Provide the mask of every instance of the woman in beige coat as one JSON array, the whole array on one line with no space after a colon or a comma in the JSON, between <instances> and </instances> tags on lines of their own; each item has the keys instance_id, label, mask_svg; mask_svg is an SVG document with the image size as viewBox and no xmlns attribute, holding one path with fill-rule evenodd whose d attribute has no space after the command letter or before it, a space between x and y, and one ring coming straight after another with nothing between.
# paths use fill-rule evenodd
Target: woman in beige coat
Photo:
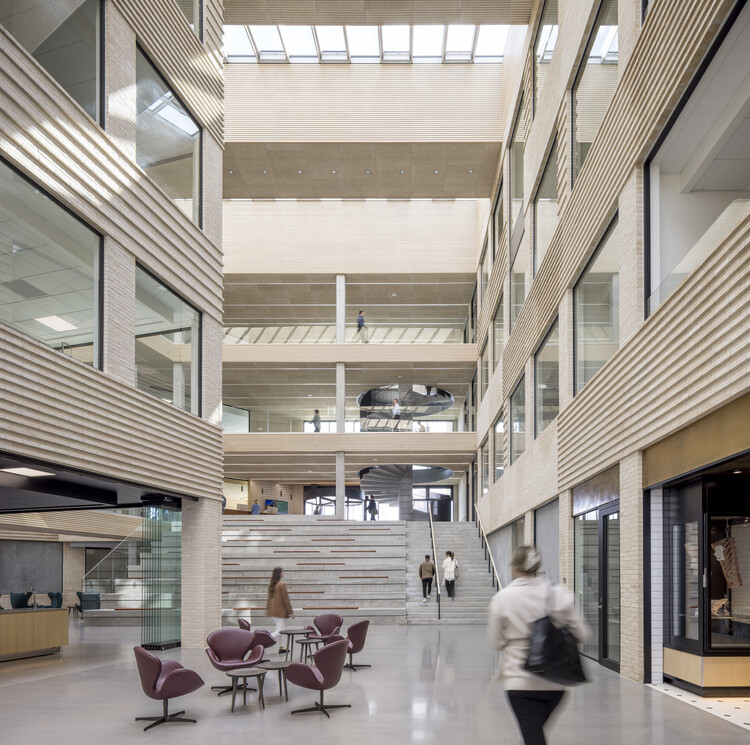
<instances>
[{"instance_id":1,"label":"woman in beige coat","mask_svg":"<svg viewBox=\"0 0 750 745\"><path fill-rule=\"evenodd\" d=\"M286 584L282 579L283 575L283 570L280 566L273 569L271 580L269 581L266 611L266 615L274 621L276 629L271 635L275 638L279 637L280 633L286 626L287 619L294 617L293 609L290 602ZM280 647L279 652L286 652L284 648Z\"/></svg>"},{"instance_id":2,"label":"woman in beige coat","mask_svg":"<svg viewBox=\"0 0 750 745\"><path fill-rule=\"evenodd\" d=\"M541 577L535 576L541 565L541 554L534 546L521 546L514 553L511 564L514 581L494 597L490 604L488 633L490 644L503 654L497 676L502 682L510 705L517 720L525 745L545 745L544 725L564 696L565 687L524 669L530 645L531 626L536 619L549 615L557 627L567 627L579 642L586 638L586 628L574 608L573 594L558 586L551 586Z\"/></svg>"}]
</instances>

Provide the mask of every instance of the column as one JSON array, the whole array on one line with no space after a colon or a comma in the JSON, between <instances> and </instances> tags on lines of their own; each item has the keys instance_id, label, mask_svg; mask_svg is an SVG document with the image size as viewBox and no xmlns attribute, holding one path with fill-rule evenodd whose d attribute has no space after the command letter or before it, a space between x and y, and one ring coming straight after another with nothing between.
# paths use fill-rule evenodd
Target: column
<instances>
[{"instance_id":1,"label":"column","mask_svg":"<svg viewBox=\"0 0 750 745\"><path fill-rule=\"evenodd\" d=\"M339 361L336 365L336 429L337 433L345 433L346 411L346 386L345 363Z\"/></svg>"},{"instance_id":2,"label":"column","mask_svg":"<svg viewBox=\"0 0 750 745\"><path fill-rule=\"evenodd\" d=\"M346 322L346 279L345 275L336 275L336 343L343 344L346 340L345 336Z\"/></svg>"},{"instance_id":3,"label":"column","mask_svg":"<svg viewBox=\"0 0 750 745\"><path fill-rule=\"evenodd\" d=\"M413 470L411 466L406 466L398 486L399 520L413 520Z\"/></svg>"},{"instance_id":4,"label":"column","mask_svg":"<svg viewBox=\"0 0 750 745\"><path fill-rule=\"evenodd\" d=\"M345 505L346 501L345 496L346 483L345 464L345 453L341 451L336 451L336 519L345 519Z\"/></svg>"}]
</instances>

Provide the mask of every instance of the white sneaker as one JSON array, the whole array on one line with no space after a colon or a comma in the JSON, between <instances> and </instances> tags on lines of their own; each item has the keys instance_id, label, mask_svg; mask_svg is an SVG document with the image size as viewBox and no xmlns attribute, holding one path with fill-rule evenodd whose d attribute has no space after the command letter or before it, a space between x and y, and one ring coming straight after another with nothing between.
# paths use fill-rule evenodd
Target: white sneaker
<instances>
[{"instance_id":1,"label":"white sneaker","mask_svg":"<svg viewBox=\"0 0 750 745\"><path fill-rule=\"evenodd\" d=\"M427 602L427 600L425 597L422 602L423 604Z\"/></svg>"}]
</instances>

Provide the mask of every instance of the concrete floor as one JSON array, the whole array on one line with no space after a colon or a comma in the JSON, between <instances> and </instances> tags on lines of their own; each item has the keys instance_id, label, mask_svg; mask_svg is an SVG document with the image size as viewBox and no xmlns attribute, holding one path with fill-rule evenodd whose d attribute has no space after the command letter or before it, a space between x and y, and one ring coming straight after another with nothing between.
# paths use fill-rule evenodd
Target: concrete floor
<instances>
[{"instance_id":1,"label":"concrete floor","mask_svg":"<svg viewBox=\"0 0 750 745\"><path fill-rule=\"evenodd\" d=\"M265 711L260 712L256 698L230 715L230 699L212 694L208 686L222 683L225 677L212 668L202 650L173 650L165 654L195 668L207 682L205 688L174 702L199 724L168 724L144 734L134 716L160 714L161 703L145 698L140 688L131 647L138 642L138 629L84 628L80 622L71 621L71 643L60 656L0 663L0 718L3 741L78 745L82 742L101 742L109 745L150 741L195 745L244 742L294 742L306 745L433 743L484 745L518 744L520 739L498 683L491 682L497 656L487 648L482 627L373 626L359 661L373 663L372 670L346 671L338 687L326 695L330 703L351 703L353 708L333 711L331 721L318 713L290 715L290 710L311 705L316 694L290 685L290 703L279 697L276 674L268 674ZM593 664L586 665L592 683L572 692L548 731L553 745L629 745L646 743L656 745L738 745L748 734L737 726L641 684L635 683Z\"/></svg>"}]
</instances>

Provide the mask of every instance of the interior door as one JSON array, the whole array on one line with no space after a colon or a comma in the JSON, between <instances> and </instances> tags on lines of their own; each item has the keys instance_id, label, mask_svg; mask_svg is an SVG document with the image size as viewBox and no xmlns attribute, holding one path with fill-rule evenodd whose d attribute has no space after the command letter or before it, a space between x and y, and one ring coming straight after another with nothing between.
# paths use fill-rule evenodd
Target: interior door
<instances>
[{"instance_id":1,"label":"interior door","mask_svg":"<svg viewBox=\"0 0 750 745\"><path fill-rule=\"evenodd\" d=\"M602 664L619 671L620 655L620 520L619 505L600 510L599 515L601 547L601 558L600 621L599 660Z\"/></svg>"}]
</instances>

